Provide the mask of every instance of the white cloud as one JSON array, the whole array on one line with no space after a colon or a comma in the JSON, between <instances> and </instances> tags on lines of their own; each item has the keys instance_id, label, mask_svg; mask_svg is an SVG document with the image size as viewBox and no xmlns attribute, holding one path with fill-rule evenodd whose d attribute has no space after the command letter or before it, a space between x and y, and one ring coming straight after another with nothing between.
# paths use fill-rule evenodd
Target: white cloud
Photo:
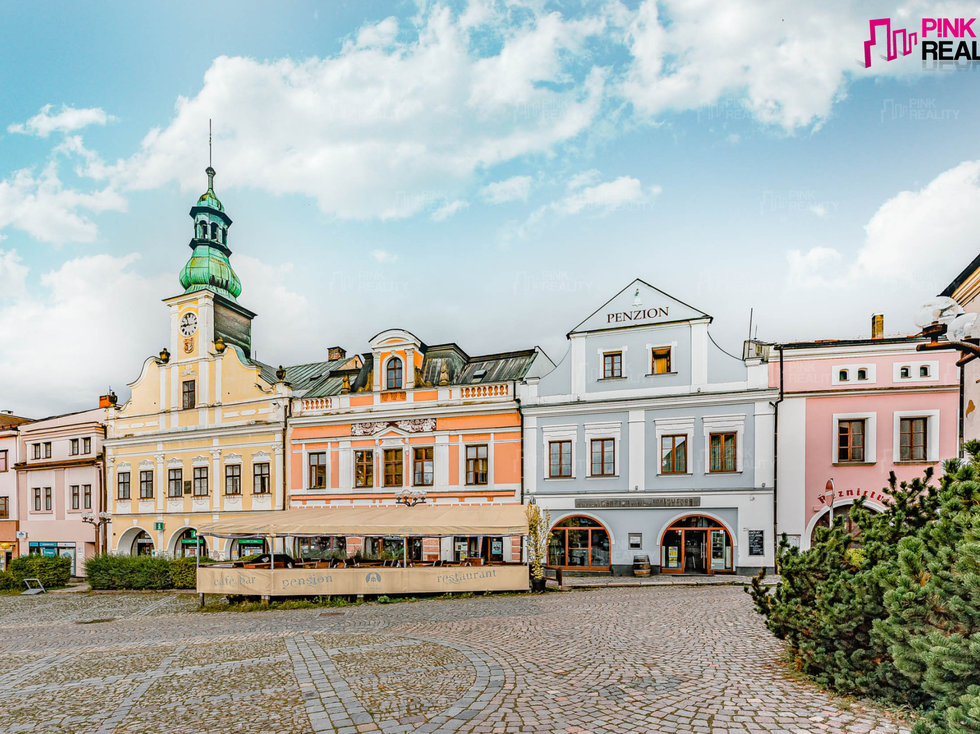
<instances>
[{"instance_id":1,"label":"white cloud","mask_svg":"<svg viewBox=\"0 0 980 734\"><path fill-rule=\"evenodd\" d=\"M21 297L26 293L26 279L28 272L28 268L21 264L22 260L16 250L0 251L0 302ZM0 240L4 239L0 235Z\"/></svg>"},{"instance_id":2,"label":"white cloud","mask_svg":"<svg viewBox=\"0 0 980 734\"><path fill-rule=\"evenodd\" d=\"M492 204L499 204L514 201L527 201L532 181L531 176L518 175L501 181L490 183L481 190L481 194L485 200Z\"/></svg>"},{"instance_id":3,"label":"white cloud","mask_svg":"<svg viewBox=\"0 0 980 734\"><path fill-rule=\"evenodd\" d=\"M454 200L441 206L434 211L431 218L435 221L443 221L454 215L457 212L467 207L469 203L463 200Z\"/></svg>"},{"instance_id":4,"label":"white cloud","mask_svg":"<svg viewBox=\"0 0 980 734\"><path fill-rule=\"evenodd\" d=\"M630 176L623 176L614 180L579 189L551 206L555 211L566 214L575 214L587 209L595 209L607 212L627 206L634 206L647 203L661 191L660 187L654 186L645 190L639 180Z\"/></svg>"},{"instance_id":5,"label":"white cloud","mask_svg":"<svg viewBox=\"0 0 980 734\"><path fill-rule=\"evenodd\" d=\"M108 211L124 211L127 203L111 186L88 193L64 187L58 176L56 164L52 161L36 179L30 170L24 169L14 172L10 178L0 181L0 230L9 227L20 229L38 240L59 244L67 242L89 242L95 239L98 229L88 215Z\"/></svg>"},{"instance_id":6,"label":"white cloud","mask_svg":"<svg viewBox=\"0 0 980 734\"><path fill-rule=\"evenodd\" d=\"M398 259L398 255L379 249L371 250L371 256L378 262L382 264L388 264L396 262Z\"/></svg>"},{"instance_id":7,"label":"white cloud","mask_svg":"<svg viewBox=\"0 0 980 734\"><path fill-rule=\"evenodd\" d=\"M804 253L798 250L792 250L788 253L789 269L789 282L805 287L838 287L841 275L841 267L844 259L842 254L835 249L826 247L815 247Z\"/></svg>"},{"instance_id":8,"label":"white cloud","mask_svg":"<svg viewBox=\"0 0 980 734\"><path fill-rule=\"evenodd\" d=\"M221 111L215 130L215 162L221 186L261 186L276 194L297 193L315 198L323 211L345 218L404 218L443 202L458 199L477 171L531 154L544 154L588 130L600 111L607 72L598 66L585 69L583 81L574 80L570 70L586 40L604 29L601 19L565 20L559 14L523 14L519 24L503 26L492 12L466 14L464 24L441 4L424 10L415 27L398 29L392 18L362 29L335 57L263 62L245 58L218 57L212 64L196 97L178 99L175 116L165 128L152 130L144 139L139 152L106 174L140 189L150 189L174 179L189 187L199 187L208 119ZM482 55L471 36L480 33L496 34L500 42L491 56Z\"/></svg>"},{"instance_id":9,"label":"white cloud","mask_svg":"<svg viewBox=\"0 0 980 734\"><path fill-rule=\"evenodd\" d=\"M48 137L52 132L68 132L92 125L104 125L113 118L100 108L75 108L63 105L59 112L51 115L52 105L48 104L41 108L38 114L30 118L24 123L12 124L7 127L7 131L11 133L33 135L44 138Z\"/></svg>"}]
</instances>

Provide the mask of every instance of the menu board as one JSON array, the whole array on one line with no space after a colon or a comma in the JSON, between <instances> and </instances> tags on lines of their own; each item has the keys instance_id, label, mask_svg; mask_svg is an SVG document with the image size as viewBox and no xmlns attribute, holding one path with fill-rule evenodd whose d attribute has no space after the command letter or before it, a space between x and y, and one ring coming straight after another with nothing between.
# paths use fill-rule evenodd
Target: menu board
<instances>
[{"instance_id":1,"label":"menu board","mask_svg":"<svg viewBox=\"0 0 980 734\"><path fill-rule=\"evenodd\" d=\"M764 530L748 530L748 554L751 556L760 556L765 555Z\"/></svg>"}]
</instances>

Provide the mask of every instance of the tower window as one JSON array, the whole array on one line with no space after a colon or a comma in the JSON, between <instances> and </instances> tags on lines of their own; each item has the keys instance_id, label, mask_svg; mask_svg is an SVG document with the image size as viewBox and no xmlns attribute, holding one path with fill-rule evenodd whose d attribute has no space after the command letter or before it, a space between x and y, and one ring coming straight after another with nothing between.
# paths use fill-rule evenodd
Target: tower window
<instances>
[{"instance_id":1,"label":"tower window","mask_svg":"<svg viewBox=\"0 0 980 734\"><path fill-rule=\"evenodd\" d=\"M216 240L218 239L218 225L215 223L211 223L211 239Z\"/></svg>"},{"instance_id":2,"label":"tower window","mask_svg":"<svg viewBox=\"0 0 980 734\"><path fill-rule=\"evenodd\" d=\"M199 224L199 237L203 239L207 239L207 222L201 221Z\"/></svg>"}]
</instances>

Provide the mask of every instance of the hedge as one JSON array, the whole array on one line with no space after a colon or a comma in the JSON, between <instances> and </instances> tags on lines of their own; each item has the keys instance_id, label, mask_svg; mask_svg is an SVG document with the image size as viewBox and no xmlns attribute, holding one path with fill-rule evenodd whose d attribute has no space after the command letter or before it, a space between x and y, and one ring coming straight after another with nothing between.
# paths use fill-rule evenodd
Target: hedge
<instances>
[{"instance_id":1,"label":"hedge","mask_svg":"<svg viewBox=\"0 0 980 734\"><path fill-rule=\"evenodd\" d=\"M33 554L14 558L9 564L8 571L14 582L12 588L24 588L24 578L37 578L46 589L66 586L70 580L72 559L68 557L52 557Z\"/></svg>"},{"instance_id":2,"label":"hedge","mask_svg":"<svg viewBox=\"0 0 980 734\"><path fill-rule=\"evenodd\" d=\"M95 590L156 590L176 588L185 589L196 589L196 562L194 558L184 558L170 559L161 557L116 555L103 554L89 559L86 563L86 571L90 587ZM209 562L201 559L202 563Z\"/></svg>"}]
</instances>

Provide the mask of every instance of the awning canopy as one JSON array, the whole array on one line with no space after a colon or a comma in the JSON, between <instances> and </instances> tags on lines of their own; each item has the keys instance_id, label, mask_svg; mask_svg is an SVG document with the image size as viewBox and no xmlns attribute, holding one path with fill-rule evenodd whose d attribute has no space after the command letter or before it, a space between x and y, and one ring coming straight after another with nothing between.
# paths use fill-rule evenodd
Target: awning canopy
<instances>
[{"instance_id":1,"label":"awning canopy","mask_svg":"<svg viewBox=\"0 0 980 734\"><path fill-rule=\"evenodd\" d=\"M528 525L523 504L504 505L468 505L454 506L430 505L411 507L401 506L347 507L285 510L250 514L237 514L198 528L198 534L228 538L267 536L325 536L329 535L378 536L527 535Z\"/></svg>"}]
</instances>

